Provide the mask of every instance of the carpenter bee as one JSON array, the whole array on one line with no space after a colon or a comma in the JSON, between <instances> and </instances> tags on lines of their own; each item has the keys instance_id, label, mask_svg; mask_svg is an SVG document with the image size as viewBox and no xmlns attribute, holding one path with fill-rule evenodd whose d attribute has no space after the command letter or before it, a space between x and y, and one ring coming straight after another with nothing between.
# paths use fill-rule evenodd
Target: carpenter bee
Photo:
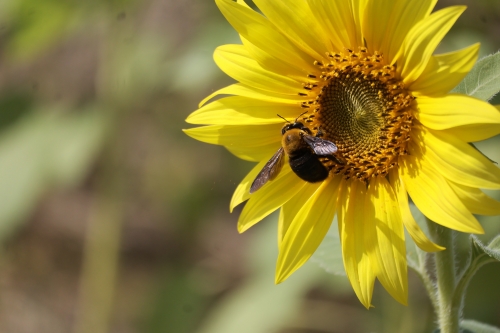
<instances>
[{"instance_id":1,"label":"carpenter bee","mask_svg":"<svg viewBox=\"0 0 500 333\"><path fill-rule=\"evenodd\" d=\"M301 122L296 119L293 123L288 122L286 119L278 115L287 122L282 129L282 146L270 159L259 173L253 182L250 188L250 193L254 193L269 181L275 179L281 170L285 159L285 152L288 157L291 169L302 179L312 183L322 181L328 177L329 171L319 159L319 157L328 156L339 162L333 155L337 152L338 148L334 143L320 138L322 134L319 129L317 135L313 137L311 131Z\"/></svg>"}]
</instances>

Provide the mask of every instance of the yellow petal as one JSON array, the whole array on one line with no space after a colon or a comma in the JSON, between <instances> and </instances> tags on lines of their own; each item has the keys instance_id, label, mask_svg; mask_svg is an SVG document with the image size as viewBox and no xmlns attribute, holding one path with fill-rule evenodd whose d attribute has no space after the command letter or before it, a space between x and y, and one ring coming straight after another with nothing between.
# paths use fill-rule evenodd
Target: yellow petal
<instances>
[{"instance_id":1,"label":"yellow petal","mask_svg":"<svg viewBox=\"0 0 500 333\"><path fill-rule=\"evenodd\" d=\"M446 34L464 10L466 6L454 6L445 8L434 13L417 23L409 32L404 42L404 50L402 56L398 60L398 68L402 69L401 75L405 83L409 84L414 81L419 77L426 67L428 62L436 48Z\"/></svg>"},{"instance_id":2,"label":"yellow petal","mask_svg":"<svg viewBox=\"0 0 500 333\"><path fill-rule=\"evenodd\" d=\"M359 49L361 47L365 46L365 40L361 28L365 16L367 11L367 5L371 0L347 0L347 2L351 8L352 15L354 23L354 27L348 26L340 27L341 29L345 29L348 27L349 34L351 42L350 46L355 50ZM328 1L330 0L323 0Z\"/></svg>"},{"instance_id":3,"label":"yellow petal","mask_svg":"<svg viewBox=\"0 0 500 333\"><path fill-rule=\"evenodd\" d=\"M299 211L319 187L321 183L306 183L302 189L291 199L283 205L280 211L278 222L278 247L280 247L286 233L292 221L297 215Z\"/></svg>"},{"instance_id":4,"label":"yellow petal","mask_svg":"<svg viewBox=\"0 0 500 333\"><path fill-rule=\"evenodd\" d=\"M481 141L496 135L500 132L500 127L498 123L491 124L479 124L465 125L453 128L446 130L446 132L460 138L466 142L474 142ZM495 108L500 112L500 106L496 105Z\"/></svg>"},{"instance_id":5,"label":"yellow petal","mask_svg":"<svg viewBox=\"0 0 500 333\"><path fill-rule=\"evenodd\" d=\"M326 37L320 29L317 22L314 17L308 4L306 1L298 1L276 0L271 1L263 0L255 0L254 2L262 12L274 25L278 30L302 50L317 60L321 60L325 55L326 49Z\"/></svg>"},{"instance_id":6,"label":"yellow petal","mask_svg":"<svg viewBox=\"0 0 500 333\"><path fill-rule=\"evenodd\" d=\"M313 14L318 22L323 31L323 35L328 36L331 44L329 47L330 51L344 51L345 48L353 48L357 50L359 39L357 31L359 31L354 20L351 1L340 1L318 0L309 0L308 2Z\"/></svg>"},{"instance_id":7,"label":"yellow petal","mask_svg":"<svg viewBox=\"0 0 500 333\"><path fill-rule=\"evenodd\" d=\"M459 126L452 128L444 130L446 132L450 134L460 138L466 142L476 142L484 140L492 137L500 133L500 124L473 124L471 125L467 125Z\"/></svg>"},{"instance_id":8,"label":"yellow petal","mask_svg":"<svg viewBox=\"0 0 500 333\"><path fill-rule=\"evenodd\" d=\"M407 190L414 203L425 216L437 223L454 230L470 233L484 233L483 229L476 219L462 202L451 188L445 178L424 159L413 156L406 156L400 168L400 175L403 180Z\"/></svg>"},{"instance_id":9,"label":"yellow petal","mask_svg":"<svg viewBox=\"0 0 500 333\"><path fill-rule=\"evenodd\" d=\"M269 91L296 96L300 92L307 92L303 87L303 83L287 76L281 75L269 70L263 68L256 60L252 58L245 46L241 45L224 45L218 47L214 53L214 60L221 70L237 81L247 86L266 91Z\"/></svg>"},{"instance_id":10,"label":"yellow petal","mask_svg":"<svg viewBox=\"0 0 500 333\"><path fill-rule=\"evenodd\" d=\"M371 199L374 207L377 245L375 250L377 261L377 276L381 283L391 296L401 303L407 305L408 288L407 279L406 248L405 244L403 223L396 195L386 178L380 177L370 182L367 196Z\"/></svg>"},{"instance_id":11,"label":"yellow petal","mask_svg":"<svg viewBox=\"0 0 500 333\"><path fill-rule=\"evenodd\" d=\"M367 46L372 52L377 51L382 53L387 62L392 63L392 61L401 48L404 40L411 28L418 22L429 15L437 0L426 0L416 1L406 0L400 1L388 0L368 1L364 23L362 27Z\"/></svg>"},{"instance_id":12,"label":"yellow petal","mask_svg":"<svg viewBox=\"0 0 500 333\"><path fill-rule=\"evenodd\" d=\"M280 59L273 56L248 40L243 36L239 36L245 48L252 59L253 59L265 69L269 70L271 72L294 79L298 81L302 81L306 79L310 80L314 83L317 83L319 81L307 78L308 73L315 73L319 76L319 72L317 68L306 70L305 71L304 66L294 67Z\"/></svg>"},{"instance_id":13,"label":"yellow petal","mask_svg":"<svg viewBox=\"0 0 500 333\"><path fill-rule=\"evenodd\" d=\"M260 64L265 68L272 70L274 61L278 59L287 64L292 68L300 69L304 71L305 75L309 72L317 70L313 64L315 59L311 57L294 45L271 24L266 18L247 7L242 6L230 0L216 0L216 3L224 16L228 21L239 33L243 37L251 43L269 55L268 59L261 59Z\"/></svg>"},{"instance_id":14,"label":"yellow petal","mask_svg":"<svg viewBox=\"0 0 500 333\"><path fill-rule=\"evenodd\" d=\"M220 95L235 95L249 98L254 99L267 101L275 103L296 105L303 101L304 101L304 97L298 95L289 95L272 92L249 87L244 85L240 83L237 83L220 89L214 92L205 98L200 102L198 106L200 108L213 98Z\"/></svg>"},{"instance_id":15,"label":"yellow petal","mask_svg":"<svg viewBox=\"0 0 500 333\"><path fill-rule=\"evenodd\" d=\"M267 145L256 148L251 146L224 146L228 151L237 157L244 160L252 162L256 162L264 160L269 156L274 153L276 153L280 146L276 144L269 144Z\"/></svg>"},{"instance_id":16,"label":"yellow petal","mask_svg":"<svg viewBox=\"0 0 500 333\"><path fill-rule=\"evenodd\" d=\"M417 246L424 251L429 252L434 252L444 250L445 248L434 243L426 236L414 218L409 208L408 197L404 184L400 178L397 169L392 169L390 172L390 180L396 194L403 223L406 229Z\"/></svg>"},{"instance_id":17,"label":"yellow petal","mask_svg":"<svg viewBox=\"0 0 500 333\"><path fill-rule=\"evenodd\" d=\"M249 125L212 125L204 126L183 130L186 134L195 139L207 143L227 146L236 145L245 145L249 144L256 147L272 144L279 145L281 141L281 132L282 124L271 124L267 125L259 125L255 126Z\"/></svg>"},{"instance_id":18,"label":"yellow petal","mask_svg":"<svg viewBox=\"0 0 500 333\"><path fill-rule=\"evenodd\" d=\"M426 97L424 96L417 98L419 111L417 117L422 124L427 127L436 130L443 130L461 126L482 125L489 124L494 125L498 131L496 134L500 133L500 114L497 109L488 103L475 98L464 95L455 94L451 94L443 97Z\"/></svg>"},{"instance_id":19,"label":"yellow petal","mask_svg":"<svg viewBox=\"0 0 500 333\"><path fill-rule=\"evenodd\" d=\"M302 189L305 184L305 181L301 180L290 168L286 163L277 178L271 181L252 195L251 196L240 215L238 223L238 231L241 233L245 231L258 222L279 208L298 193Z\"/></svg>"},{"instance_id":20,"label":"yellow petal","mask_svg":"<svg viewBox=\"0 0 500 333\"><path fill-rule=\"evenodd\" d=\"M485 215L489 216L500 215L500 202L488 196L479 189L477 188L464 186L453 182L449 182L451 187L467 208L474 214Z\"/></svg>"},{"instance_id":21,"label":"yellow petal","mask_svg":"<svg viewBox=\"0 0 500 333\"><path fill-rule=\"evenodd\" d=\"M455 52L433 56L428 63L425 69L415 82L411 83L409 87L417 96L421 95L436 96L446 94L459 84L462 80L473 67L477 59L480 44L478 43Z\"/></svg>"},{"instance_id":22,"label":"yellow petal","mask_svg":"<svg viewBox=\"0 0 500 333\"><path fill-rule=\"evenodd\" d=\"M289 277L292 273L303 265L312 255L320 244L329 229L335 215L338 187L341 177L336 177L324 180L311 197L302 206L290 224L286 232L279 248L279 255L277 260L276 275L276 283L280 283Z\"/></svg>"},{"instance_id":23,"label":"yellow petal","mask_svg":"<svg viewBox=\"0 0 500 333\"><path fill-rule=\"evenodd\" d=\"M230 152L242 159L250 161L261 161L278 150L281 145L281 130L282 124L272 124L270 125L212 125L183 130L186 134L195 139L203 142L225 146Z\"/></svg>"},{"instance_id":24,"label":"yellow petal","mask_svg":"<svg viewBox=\"0 0 500 333\"><path fill-rule=\"evenodd\" d=\"M267 162L268 161L264 159L259 163L252 168L252 169L238 185L234 192L230 202L230 212L232 212L234 208L243 202L249 199L251 195L250 194L250 189L251 185L258 174L260 172Z\"/></svg>"},{"instance_id":25,"label":"yellow petal","mask_svg":"<svg viewBox=\"0 0 500 333\"><path fill-rule=\"evenodd\" d=\"M251 8L252 7L248 6L244 0L234 0L235 2L247 8Z\"/></svg>"},{"instance_id":26,"label":"yellow petal","mask_svg":"<svg viewBox=\"0 0 500 333\"><path fill-rule=\"evenodd\" d=\"M345 270L351 284L360 302L368 309L371 305L371 301L375 276L375 267L372 261L375 254L375 229L373 221L373 205L367 205L366 185L358 181L341 181L342 186L339 195L337 210L342 251Z\"/></svg>"},{"instance_id":27,"label":"yellow petal","mask_svg":"<svg viewBox=\"0 0 500 333\"><path fill-rule=\"evenodd\" d=\"M435 169L446 178L452 181L466 186L490 189L500 189L500 169L496 166L476 149L467 143L452 135L442 131L424 130L421 131L421 138L425 147L424 156Z\"/></svg>"},{"instance_id":28,"label":"yellow petal","mask_svg":"<svg viewBox=\"0 0 500 333\"><path fill-rule=\"evenodd\" d=\"M253 125L276 124L283 124L283 119L277 116L278 114L285 118L294 119L302 112L300 107L287 104L280 104L238 96L233 96L220 99L204 106L190 114L185 121L192 124L209 125Z\"/></svg>"}]
</instances>

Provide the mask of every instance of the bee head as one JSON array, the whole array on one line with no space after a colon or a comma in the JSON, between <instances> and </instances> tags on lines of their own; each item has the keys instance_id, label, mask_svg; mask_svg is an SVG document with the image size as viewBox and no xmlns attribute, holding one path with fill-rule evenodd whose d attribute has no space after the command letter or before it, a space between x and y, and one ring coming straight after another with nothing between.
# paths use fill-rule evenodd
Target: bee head
<instances>
[{"instance_id":1,"label":"bee head","mask_svg":"<svg viewBox=\"0 0 500 333\"><path fill-rule=\"evenodd\" d=\"M283 126L282 131L282 135L283 135L288 131L294 129L298 129L304 131L309 134L311 134L311 132L302 122L296 121L293 123L288 123Z\"/></svg>"},{"instance_id":2,"label":"bee head","mask_svg":"<svg viewBox=\"0 0 500 333\"><path fill-rule=\"evenodd\" d=\"M305 112L303 113L297 117L293 123L290 122L286 119L278 114L278 118L279 117L285 120L287 123L283 126L282 131L282 135L283 135L288 131L292 129L298 129L304 131L308 134L311 135L311 132L302 122L298 121L298 119L299 117L308 112Z\"/></svg>"}]
</instances>

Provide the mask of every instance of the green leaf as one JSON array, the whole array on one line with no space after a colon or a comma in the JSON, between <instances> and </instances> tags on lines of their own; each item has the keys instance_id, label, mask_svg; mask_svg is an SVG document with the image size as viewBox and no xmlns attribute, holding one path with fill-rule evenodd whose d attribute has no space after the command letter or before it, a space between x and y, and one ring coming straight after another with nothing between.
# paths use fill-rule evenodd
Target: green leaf
<instances>
[{"instance_id":1,"label":"green leaf","mask_svg":"<svg viewBox=\"0 0 500 333\"><path fill-rule=\"evenodd\" d=\"M489 262L500 261L500 235L496 236L486 247L475 235L471 235L470 240L471 238L472 254L472 260L477 262L477 264L484 264Z\"/></svg>"},{"instance_id":2,"label":"green leaf","mask_svg":"<svg viewBox=\"0 0 500 333\"><path fill-rule=\"evenodd\" d=\"M45 50L71 31L74 25L77 12L77 6L71 2L60 0L20 0L11 5L9 19L11 21L9 26L11 38L7 41L6 50L11 56L30 59L36 56L40 52Z\"/></svg>"},{"instance_id":3,"label":"green leaf","mask_svg":"<svg viewBox=\"0 0 500 333\"><path fill-rule=\"evenodd\" d=\"M499 259L498 260L498 255L500 252L500 235L498 235L488 244L488 247L494 254L498 261Z\"/></svg>"},{"instance_id":4,"label":"green leaf","mask_svg":"<svg viewBox=\"0 0 500 333\"><path fill-rule=\"evenodd\" d=\"M500 90L500 52L485 57L479 60L460 84L451 91L454 93L466 94L470 96L478 98L482 100L487 101L494 97Z\"/></svg>"},{"instance_id":5,"label":"green leaf","mask_svg":"<svg viewBox=\"0 0 500 333\"><path fill-rule=\"evenodd\" d=\"M471 250L468 262L461 275L455 289L452 302L455 304L461 304L466 291L467 286L474 275L479 269L486 264L493 262L500 261L500 235L495 237L486 247L475 235L470 235L470 245Z\"/></svg>"},{"instance_id":6,"label":"green leaf","mask_svg":"<svg viewBox=\"0 0 500 333\"><path fill-rule=\"evenodd\" d=\"M100 91L103 96L117 106L130 108L130 104L137 105L141 105L141 101L148 98L153 94L166 88L170 88L172 84L174 67L170 62L165 62L165 58L168 58L169 50L169 45L158 37L146 34L140 35L128 39L127 43L118 43L109 50L109 55L102 67L102 73Z\"/></svg>"},{"instance_id":7,"label":"green leaf","mask_svg":"<svg viewBox=\"0 0 500 333\"><path fill-rule=\"evenodd\" d=\"M20 120L1 133L0 138L0 199L2 206L0 213L0 241L6 238L32 210L40 197L47 190L56 186L70 186L76 184L84 174L100 146L104 132L105 124L103 113L94 110L68 115L56 115L51 112L38 110Z\"/></svg>"},{"instance_id":8,"label":"green leaf","mask_svg":"<svg viewBox=\"0 0 500 333\"><path fill-rule=\"evenodd\" d=\"M500 329L496 327L481 323L471 320L463 320L460 325L460 327L473 333L500 333Z\"/></svg>"},{"instance_id":9,"label":"green leaf","mask_svg":"<svg viewBox=\"0 0 500 333\"><path fill-rule=\"evenodd\" d=\"M310 260L316 263L326 271L331 274L338 275L345 275L345 270L343 264L342 253L340 241L339 236L337 229L337 218L336 216L332 225L321 244L313 255Z\"/></svg>"}]
</instances>

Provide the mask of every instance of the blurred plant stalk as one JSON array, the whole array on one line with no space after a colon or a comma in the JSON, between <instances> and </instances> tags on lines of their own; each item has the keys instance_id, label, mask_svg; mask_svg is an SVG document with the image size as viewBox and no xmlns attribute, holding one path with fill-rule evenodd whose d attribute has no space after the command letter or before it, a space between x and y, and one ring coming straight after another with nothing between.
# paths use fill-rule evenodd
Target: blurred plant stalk
<instances>
[{"instance_id":1,"label":"blurred plant stalk","mask_svg":"<svg viewBox=\"0 0 500 333\"><path fill-rule=\"evenodd\" d=\"M102 30L105 36L101 55L101 59L97 77L97 98L104 107L112 125L108 129L103 147L102 164L97 177L97 193L92 211L89 217L83 254L83 260L80 284L79 301L74 333L109 333L113 316L118 278L122 232L125 213L125 201L127 193L127 179L124 165L127 149L123 143L120 131L125 127L127 116L133 111L132 107L123 106L123 99L119 98L118 94L108 93L116 74L109 70L115 61L124 32L115 26L105 25Z\"/></svg>"},{"instance_id":2,"label":"blurred plant stalk","mask_svg":"<svg viewBox=\"0 0 500 333\"><path fill-rule=\"evenodd\" d=\"M124 154L124 148L116 134L117 126L110 130L109 140L104 150L103 166L98 177L98 192L88 221L80 286L80 293L77 317L74 332L79 333L105 333L109 331L109 327L113 313L116 288L118 277L121 242L124 214L124 201L126 194L126 179L123 168L121 166Z\"/></svg>"},{"instance_id":3,"label":"blurred plant stalk","mask_svg":"<svg viewBox=\"0 0 500 333\"><path fill-rule=\"evenodd\" d=\"M110 320L114 306L114 302L117 278L119 267L119 257L123 216L123 203L122 196L114 184L110 184L108 188L104 188L97 198L93 212L89 219L81 278L79 310L75 329L75 333L108 333Z\"/></svg>"},{"instance_id":4,"label":"blurred plant stalk","mask_svg":"<svg viewBox=\"0 0 500 333\"><path fill-rule=\"evenodd\" d=\"M112 321L118 276L120 268L120 250L122 246L121 240L123 227L126 190L126 179L123 168L121 167L124 153L124 148L119 138L120 121L116 121L115 126L108 134L108 140L104 149L103 165L98 176L97 187L97 194L88 220L83 257L80 285L78 309L74 333L106 333L110 331L110 325Z\"/></svg>"}]
</instances>

